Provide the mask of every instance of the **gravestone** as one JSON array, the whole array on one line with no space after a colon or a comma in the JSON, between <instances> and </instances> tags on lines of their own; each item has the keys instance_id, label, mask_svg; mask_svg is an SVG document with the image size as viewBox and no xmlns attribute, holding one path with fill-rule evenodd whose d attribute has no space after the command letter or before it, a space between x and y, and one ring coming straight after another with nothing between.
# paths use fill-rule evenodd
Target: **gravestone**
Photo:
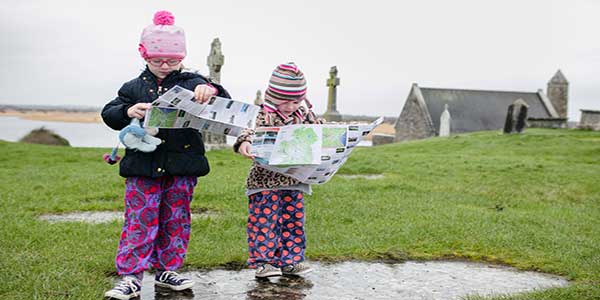
<instances>
[{"instance_id":1,"label":"gravestone","mask_svg":"<svg viewBox=\"0 0 600 300\"><path fill-rule=\"evenodd\" d=\"M504 128L504 134L518 133L522 133L525 128L527 124L527 116L529 105L522 99L518 99L514 102L508 108L507 115Z\"/></svg>"},{"instance_id":2,"label":"gravestone","mask_svg":"<svg viewBox=\"0 0 600 300\"><path fill-rule=\"evenodd\" d=\"M447 137L450 136L451 126L451 116L448 110L448 104L445 104L443 113L442 113L440 117L440 121L439 136L443 137Z\"/></svg>"},{"instance_id":3,"label":"gravestone","mask_svg":"<svg viewBox=\"0 0 600 300\"><path fill-rule=\"evenodd\" d=\"M328 105L327 110L324 115L324 117L327 121L334 122L338 122L342 121L342 117L337 110L337 102L336 95L337 87L340 83L340 79L337 76L338 71L336 66L332 66L330 70L330 76L326 83L329 88L328 99Z\"/></svg>"},{"instance_id":4,"label":"gravestone","mask_svg":"<svg viewBox=\"0 0 600 300\"><path fill-rule=\"evenodd\" d=\"M264 103L264 99L262 98L261 91L259 90L257 90L256 97L254 101L254 104L258 106L262 105Z\"/></svg>"},{"instance_id":5,"label":"gravestone","mask_svg":"<svg viewBox=\"0 0 600 300\"><path fill-rule=\"evenodd\" d=\"M211 48L209 56L207 58L207 65L209 69L209 78L214 82L220 84L221 74L221 69L224 63L224 56L221 50L221 43L219 38L215 38L211 44ZM203 138L206 145L212 145L207 148L216 148L221 147L226 145L226 136L221 134L217 134L206 131L202 131Z\"/></svg>"}]
</instances>

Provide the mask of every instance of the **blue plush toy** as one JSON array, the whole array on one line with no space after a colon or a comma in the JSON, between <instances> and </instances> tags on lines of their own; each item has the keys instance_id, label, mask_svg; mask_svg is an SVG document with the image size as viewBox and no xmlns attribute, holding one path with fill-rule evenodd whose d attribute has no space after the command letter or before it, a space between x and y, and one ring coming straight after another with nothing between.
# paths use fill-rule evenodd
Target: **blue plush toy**
<instances>
[{"instance_id":1,"label":"blue plush toy","mask_svg":"<svg viewBox=\"0 0 600 300\"><path fill-rule=\"evenodd\" d=\"M153 152L156 148L156 147L162 143L161 139L154 137L158 132L157 128L149 129L145 129L141 127L138 119L134 118L129 125L124 128L119 134L119 140L126 148L138 150L144 152ZM103 158L107 163L114 164L120 160L120 158L117 154L118 146L113 149L111 154L104 154Z\"/></svg>"}]
</instances>

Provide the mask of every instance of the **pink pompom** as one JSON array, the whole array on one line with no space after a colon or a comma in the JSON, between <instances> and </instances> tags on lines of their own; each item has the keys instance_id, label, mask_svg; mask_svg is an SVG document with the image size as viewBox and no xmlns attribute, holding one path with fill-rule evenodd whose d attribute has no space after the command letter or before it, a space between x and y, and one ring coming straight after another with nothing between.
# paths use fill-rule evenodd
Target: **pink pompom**
<instances>
[{"instance_id":1,"label":"pink pompom","mask_svg":"<svg viewBox=\"0 0 600 300\"><path fill-rule=\"evenodd\" d=\"M167 11L159 11L155 13L153 21L155 25L174 25L174 17L171 12Z\"/></svg>"}]
</instances>

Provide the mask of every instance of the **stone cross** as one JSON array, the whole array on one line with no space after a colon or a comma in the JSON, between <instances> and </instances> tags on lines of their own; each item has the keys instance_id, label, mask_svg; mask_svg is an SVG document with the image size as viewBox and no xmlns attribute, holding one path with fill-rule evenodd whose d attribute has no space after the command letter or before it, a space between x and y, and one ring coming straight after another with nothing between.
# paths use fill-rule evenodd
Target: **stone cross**
<instances>
[{"instance_id":1,"label":"stone cross","mask_svg":"<svg viewBox=\"0 0 600 300\"><path fill-rule=\"evenodd\" d=\"M440 117L440 121L439 136L443 137L447 137L450 136L451 126L451 116L448 110L448 104L445 104L443 113L442 113Z\"/></svg>"},{"instance_id":2,"label":"stone cross","mask_svg":"<svg viewBox=\"0 0 600 300\"><path fill-rule=\"evenodd\" d=\"M256 105L260 105L264 103L264 100L262 98L261 91L259 90L257 90L256 97L254 101L255 106Z\"/></svg>"},{"instance_id":3,"label":"stone cross","mask_svg":"<svg viewBox=\"0 0 600 300\"><path fill-rule=\"evenodd\" d=\"M504 128L504 134L517 133L522 133L527 123L527 117L529 105L522 99L519 98L508 107L507 115Z\"/></svg>"},{"instance_id":4,"label":"stone cross","mask_svg":"<svg viewBox=\"0 0 600 300\"><path fill-rule=\"evenodd\" d=\"M211 48L209 56L207 58L207 65L209 68L209 75L212 81L216 83L220 83L221 72L221 68L224 64L224 55L222 54L221 45L219 38L215 38L211 44Z\"/></svg>"},{"instance_id":5,"label":"stone cross","mask_svg":"<svg viewBox=\"0 0 600 300\"><path fill-rule=\"evenodd\" d=\"M209 68L209 76L212 81L216 83L220 83L221 75L221 68L224 63L224 56L221 50L221 43L219 38L215 38L211 44L211 48L209 56L207 58L207 65ZM226 136L221 134L215 134L205 130L202 131L203 138L205 143L209 149L223 147L226 143Z\"/></svg>"},{"instance_id":6,"label":"stone cross","mask_svg":"<svg viewBox=\"0 0 600 300\"><path fill-rule=\"evenodd\" d=\"M337 106L336 91L337 87L340 83L340 79L337 76L338 71L336 66L332 66L330 70L330 76L326 83L329 88L328 99L328 105L327 110L324 115L325 119L328 121L334 121L338 122L342 120L342 118L336 107Z\"/></svg>"}]
</instances>

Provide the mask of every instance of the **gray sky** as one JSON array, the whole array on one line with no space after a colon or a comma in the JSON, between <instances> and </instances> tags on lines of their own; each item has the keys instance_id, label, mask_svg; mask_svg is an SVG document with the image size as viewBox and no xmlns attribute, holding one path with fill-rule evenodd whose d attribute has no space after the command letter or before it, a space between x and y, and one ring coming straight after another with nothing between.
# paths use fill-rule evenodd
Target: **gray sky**
<instances>
[{"instance_id":1,"label":"gray sky","mask_svg":"<svg viewBox=\"0 0 600 300\"><path fill-rule=\"evenodd\" d=\"M294 60L304 72L309 83L308 93L317 113L325 112L327 93L326 80L330 66L338 66L341 84L338 88L338 109L341 113L398 116L412 83L417 82L420 86L531 91L546 87L547 82L560 67L570 82L569 118L578 121L581 108L600 110L600 0L513 0L491 1L472 0L368 1L211 1L56 1L22 0L11 2L3 1L0 13L0 35L3 39L0 53L2 57L0 104L102 105L113 98L122 84L138 75L144 64L137 51L141 30L151 23L155 11L165 9L174 12L176 24L186 31L188 56L183 63L207 73L206 60L212 39L219 36L225 57L222 82L235 99L252 102L258 89L264 90L272 69L280 63Z\"/></svg>"}]
</instances>

